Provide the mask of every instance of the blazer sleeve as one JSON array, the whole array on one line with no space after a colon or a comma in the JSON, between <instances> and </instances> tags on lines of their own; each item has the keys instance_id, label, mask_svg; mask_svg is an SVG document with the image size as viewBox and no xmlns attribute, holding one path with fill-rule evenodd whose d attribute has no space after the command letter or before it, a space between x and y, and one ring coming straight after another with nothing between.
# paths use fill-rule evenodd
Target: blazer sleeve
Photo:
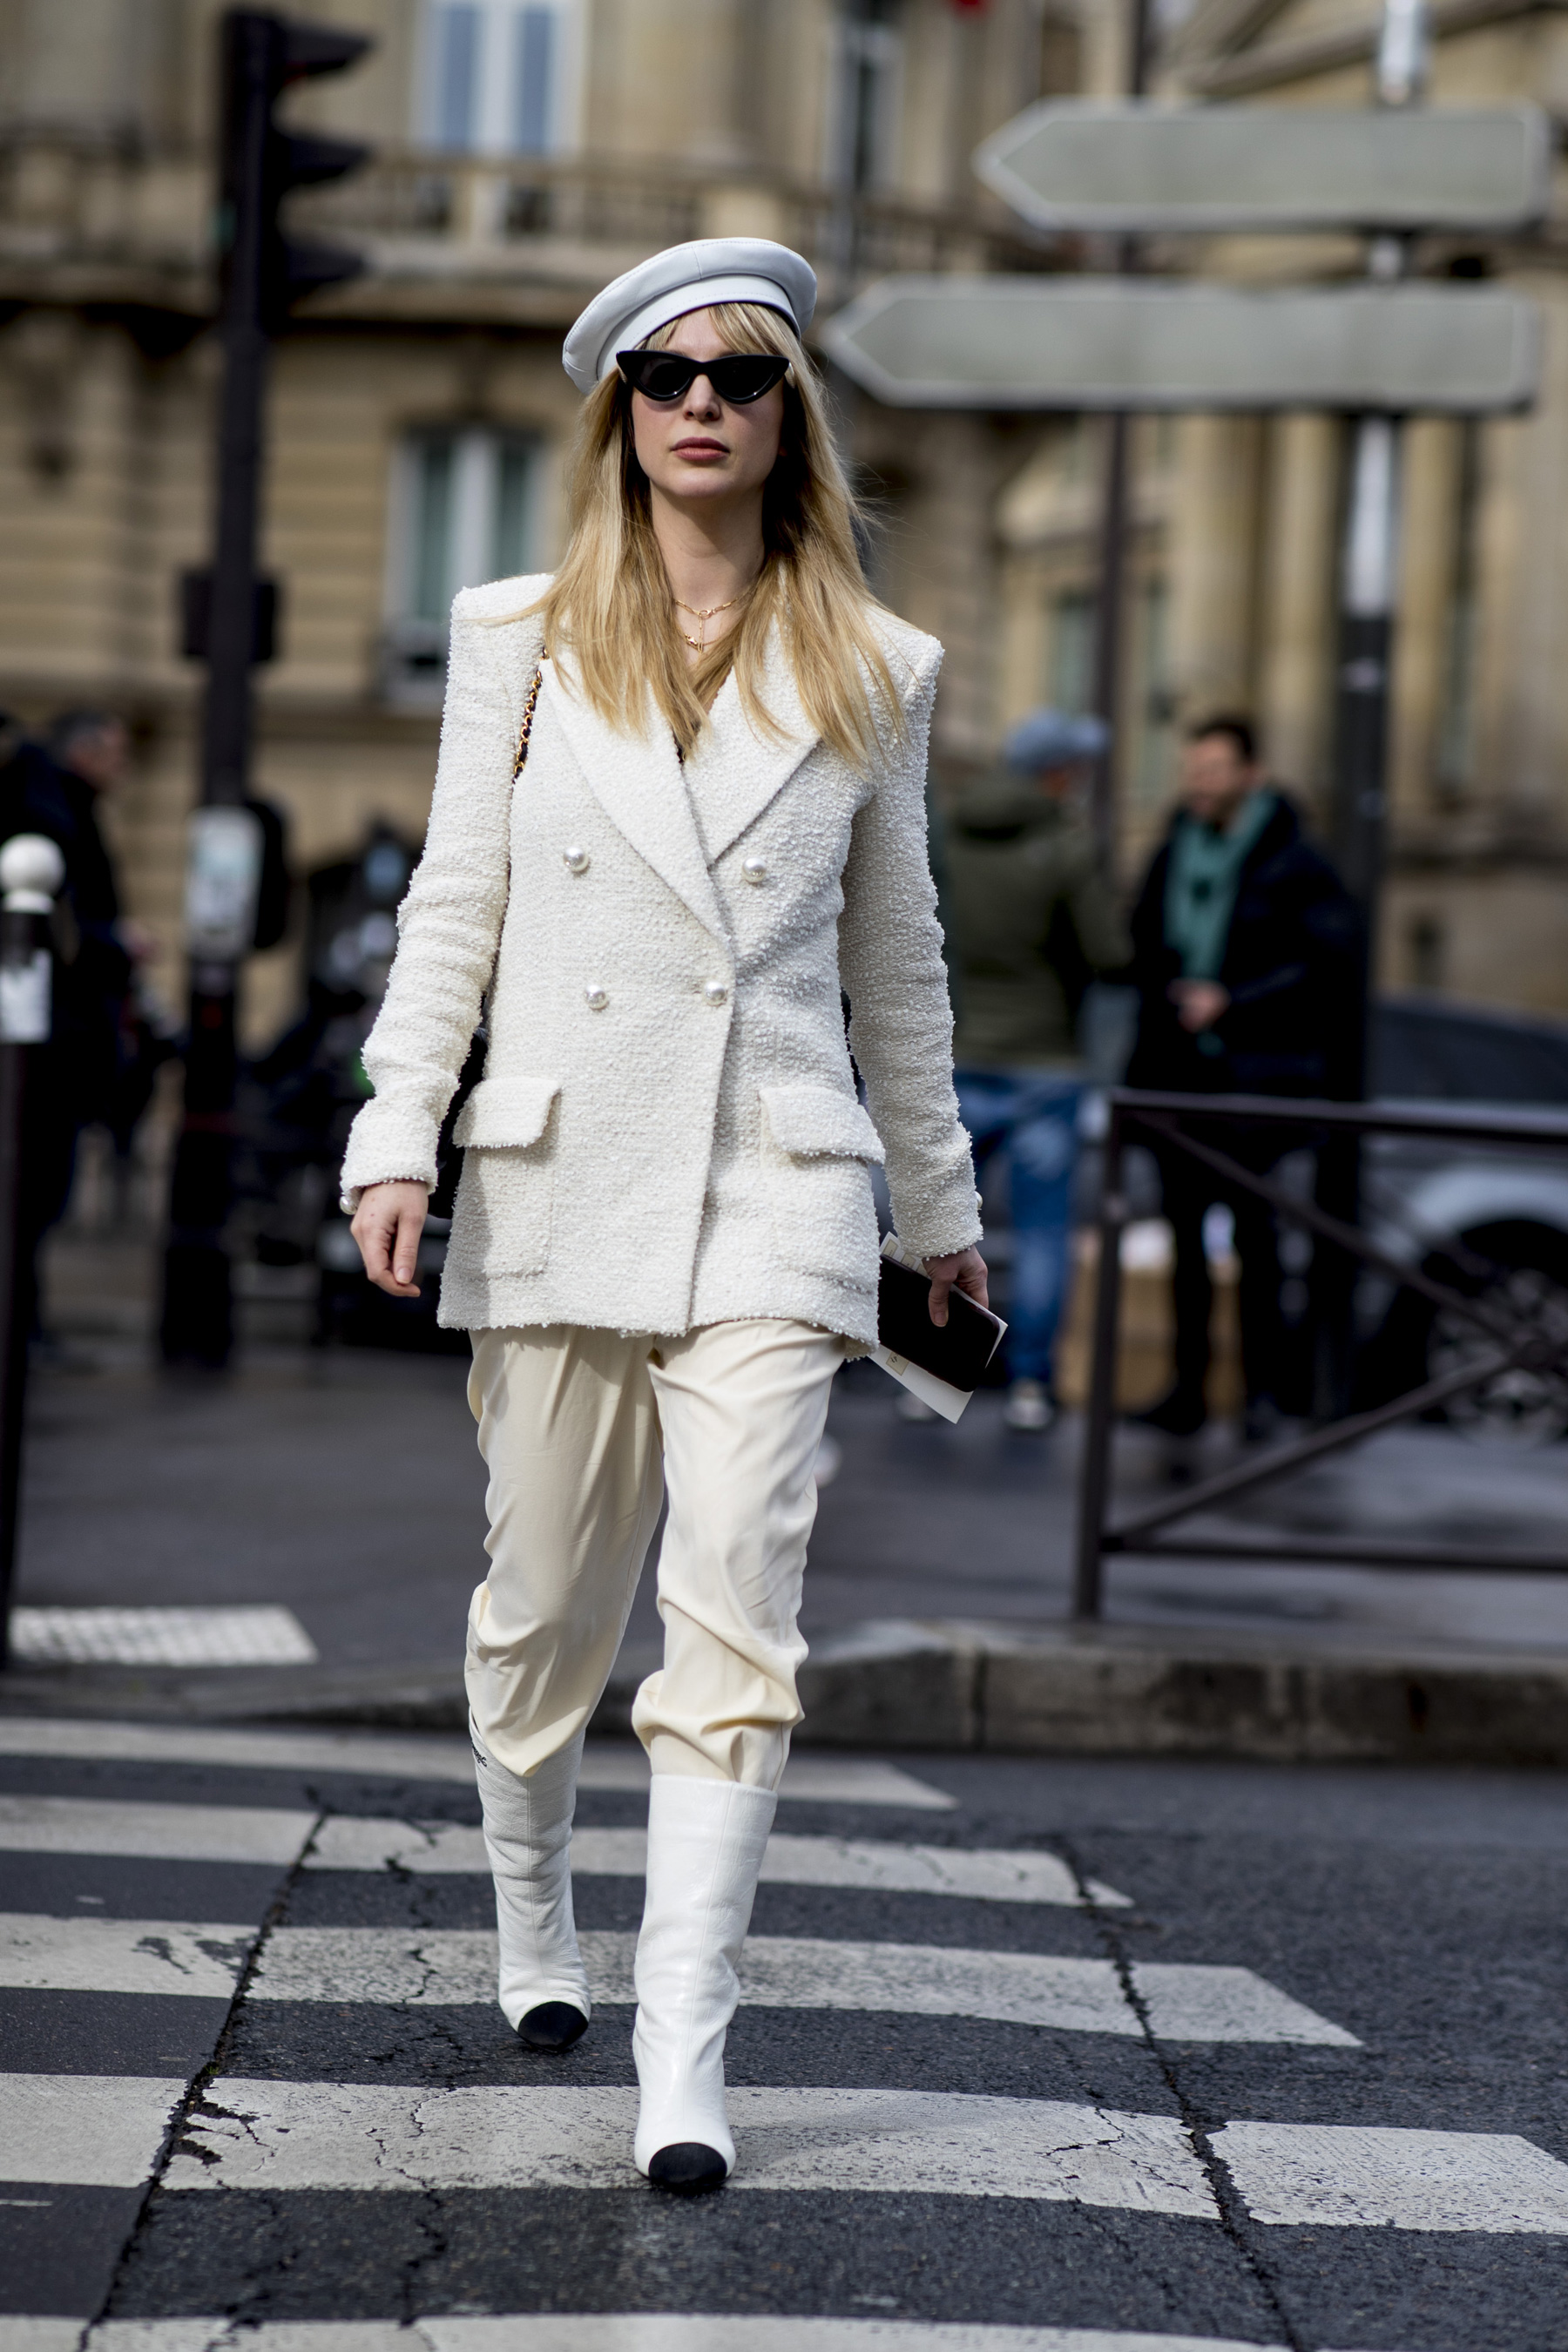
<instances>
[{"instance_id":1,"label":"blazer sleeve","mask_svg":"<svg viewBox=\"0 0 1568 2352\"><path fill-rule=\"evenodd\" d=\"M923 1258L956 1253L979 1240L981 1228L969 1139L960 1120L952 1076L952 1018L927 846L925 793L927 746L942 648L928 644L906 709L906 737L855 823L843 879L845 907L839 921L840 974L850 1003L849 1045L866 1085L868 1108L887 1150L887 1172L896 1227L904 1247Z\"/></svg>"},{"instance_id":2,"label":"blazer sleeve","mask_svg":"<svg viewBox=\"0 0 1568 2352\"><path fill-rule=\"evenodd\" d=\"M351 1128L342 1171L342 1205L351 1214L364 1190L380 1181L405 1180L435 1186L438 1134L471 1043L492 972L508 900L510 813L516 735L522 711L505 673L518 668L517 629L489 625L466 614L461 595L453 607L449 661L437 778L425 850L398 913L398 944L382 1007L363 1052L374 1092ZM521 659L539 658L531 638Z\"/></svg>"}]
</instances>

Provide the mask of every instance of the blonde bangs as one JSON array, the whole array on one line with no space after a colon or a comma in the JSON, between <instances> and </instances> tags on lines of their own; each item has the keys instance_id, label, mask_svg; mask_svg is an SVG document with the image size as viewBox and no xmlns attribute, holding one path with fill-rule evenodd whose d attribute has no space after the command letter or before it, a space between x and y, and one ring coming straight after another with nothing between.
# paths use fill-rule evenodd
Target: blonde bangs
<instances>
[{"instance_id":1,"label":"blonde bangs","mask_svg":"<svg viewBox=\"0 0 1568 2352\"><path fill-rule=\"evenodd\" d=\"M764 568L738 626L695 666L689 666L653 525L647 481L635 460L627 391L617 373L604 378L584 403L569 463L566 493L568 551L542 601L547 653L568 654L583 691L599 714L626 732L642 731L645 680L684 754L691 751L706 724L708 706L732 667L744 715L758 731L777 736L781 730L762 693L768 639L776 623L806 716L819 737L857 767L875 763L882 740L902 734L902 705L872 621L879 608L864 582L856 541L857 507L830 432L818 381L789 320L761 304L715 305L709 313L727 350L774 352L790 360L780 453L763 496ZM645 339L663 348L678 321Z\"/></svg>"}]
</instances>

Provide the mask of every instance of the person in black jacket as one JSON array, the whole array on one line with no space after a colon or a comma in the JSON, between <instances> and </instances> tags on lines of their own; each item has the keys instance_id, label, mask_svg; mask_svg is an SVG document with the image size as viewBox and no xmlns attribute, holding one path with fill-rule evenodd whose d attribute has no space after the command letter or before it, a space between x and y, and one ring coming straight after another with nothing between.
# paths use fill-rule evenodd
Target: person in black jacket
<instances>
[{"instance_id":1,"label":"person in black jacket","mask_svg":"<svg viewBox=\"0 0 1568 2352\"><path fill-rule=\"evenodd\" d=\"M100 798L115 790L127 765L128 738L122 720L100 710L76 710L57 720L47 751L26 736L16 719L0 713L0 842L20 833L39 833L57 843L66 867L57 910L52 1034L37 1054L29 1090L22 1223L26 1265L46 1230L62 1215L71 1189L78 1136L83 1125L110 1117L119 1071L120 1014L132 971L124 939L114 868L97 821Z\"/></svg>"},{"instance_id":2,"label":"person in black jacket","mask_svg":"<svg viewBox=\"0 0 1568 2352\"><path fill-rule=\"evenodd\" d=\"M1193 729L1184 751L1180 809L1143 881L1131 922L1141 1017L1127 1083L1148 1090L1324 1097L1355 1094L1362 1024L1363 950L1358 915L1332 865L1306 840L1298 809L1264 772L1249 720L1224 713ZM1239 1304L1247 1437L1266 1437L1277 1416L1275 1388L1281 1351L1280 1274L1273 1213L1255 1195L1226 1183L1180 1150L1159 1152L1164 1207L1174 1237L1174 1381L1169 1392L1139 1419L1174 1436L1192 1436L1205 1423L1212 1290L1202 1234L1206 1210L1217 1202L1231 1209L1241 1270ZM1205 1138L1254 1172L1267 1172L1292 1144L1289 1130L1235 1128Z\"/></svg>"}]
</instances>

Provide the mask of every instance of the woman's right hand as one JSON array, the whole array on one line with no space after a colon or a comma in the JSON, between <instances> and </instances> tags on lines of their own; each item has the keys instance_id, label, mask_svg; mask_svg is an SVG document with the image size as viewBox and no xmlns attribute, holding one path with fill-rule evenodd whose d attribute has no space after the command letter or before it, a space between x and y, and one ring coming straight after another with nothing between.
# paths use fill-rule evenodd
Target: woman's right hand
<instances>
[{"instance_id":1,"label":"woman's right hand","mask_svg":"<svg viewBox=\"0 0 1568 2352\"><path fill-rule=\"evenodd\" d=\"M369 1280L392 1297L407 1298L420 1296L415 1278L419 1239L427 1215L428 1192L425 1185L408 1180L377 1183L364 1189L351 1225Z\"/></svg>"}]
</instances>

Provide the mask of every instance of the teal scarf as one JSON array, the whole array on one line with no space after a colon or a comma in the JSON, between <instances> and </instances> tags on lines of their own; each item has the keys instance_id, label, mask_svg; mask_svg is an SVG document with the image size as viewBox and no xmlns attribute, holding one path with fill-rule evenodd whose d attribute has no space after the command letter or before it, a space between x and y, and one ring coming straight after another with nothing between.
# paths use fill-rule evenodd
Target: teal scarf
<instances>
[{"instance_id":1,"label":"teal scarf","mask_svg":"<svg viewBox=\"0 0 1568 2352\"><path fill-rule=\"evenodd\" d=\"M1222 967L1241 871L1246 859L1276 811L1275 793L1265 788L1256 791L1239 811L1229 831L1222 833L1184 813L1178 816L1173 834L1164 897L1164 934L1167 944L1180 956L1183 978L1217 980Z\"/></svg>"}]
</instances>

